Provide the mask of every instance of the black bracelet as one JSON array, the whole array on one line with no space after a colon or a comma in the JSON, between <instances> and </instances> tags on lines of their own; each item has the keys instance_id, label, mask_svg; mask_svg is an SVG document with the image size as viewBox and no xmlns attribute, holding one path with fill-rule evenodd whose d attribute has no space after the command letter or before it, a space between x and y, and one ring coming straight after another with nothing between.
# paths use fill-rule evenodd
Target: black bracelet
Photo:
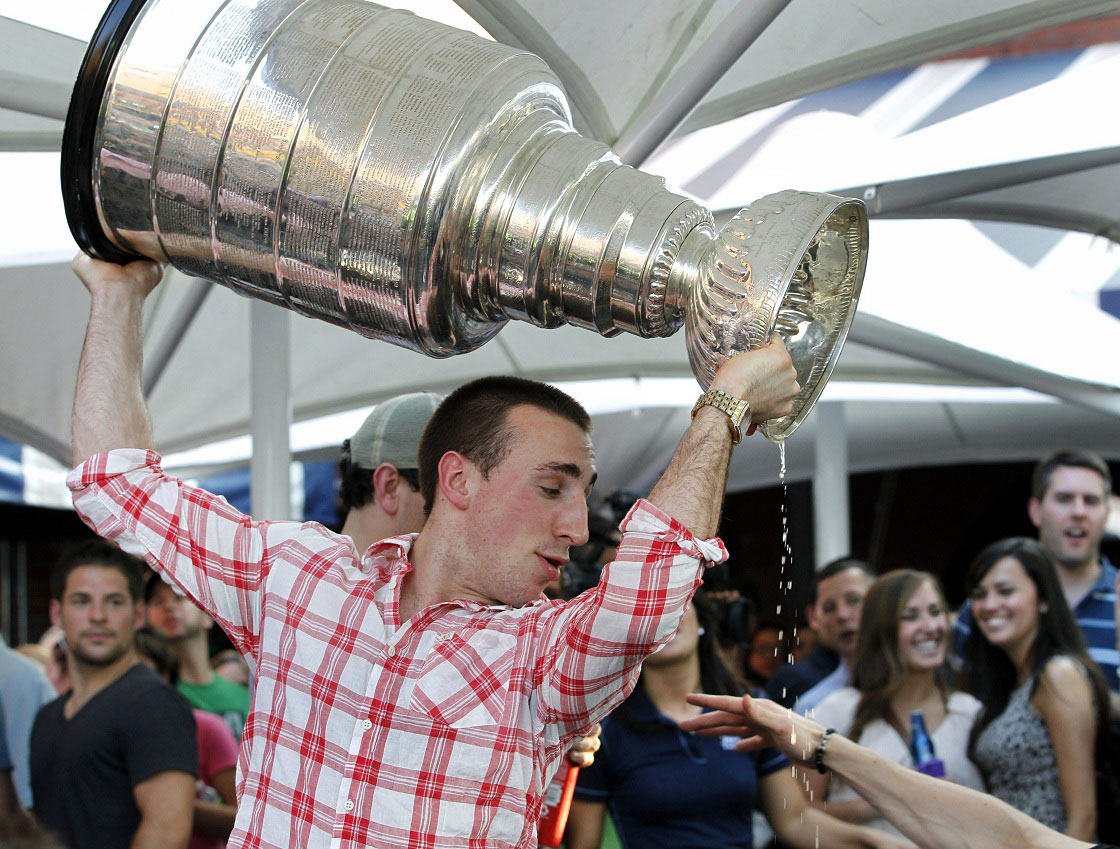
<instances>
[{"instance_id":1,"label":"black bracelet","mask_svg":"<svg viewBox=\"0 0 1120 849\"><path fill-rule=\"evenodd\" d=\"M836 732L836 728L828 728L823 733L820 742L817 747L813 758L813 762L818 772L824 774L828 771L823 762L825 752L828 740Z\"/></svg>"}]
</instances>

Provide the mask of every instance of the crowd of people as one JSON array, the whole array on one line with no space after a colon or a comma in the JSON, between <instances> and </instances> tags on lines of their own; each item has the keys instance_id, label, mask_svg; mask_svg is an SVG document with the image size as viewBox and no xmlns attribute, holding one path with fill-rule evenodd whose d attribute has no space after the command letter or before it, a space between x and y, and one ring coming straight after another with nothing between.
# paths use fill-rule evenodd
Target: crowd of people
<instances>
[{"instance_id":1,"label":"crowd of people","mask_svg":"<svg viewBox=\"0 0 1120 849\"><path fill-rule=\"evenodd\" d=\"M713 681L686 671L687 662L675 656L648 660L641 681L673 675L662 667L674 661L689 684L676 690L677 701L651 703L639 690L604 723L602 752L577 786L574 814L581 838L574 846L597 847L603 814L609 811L624 847L751 846L749 817L712 834L720 819L704 815L697 799L719 800L728 789L725 772L755 775L760 751L772 765L770 748L744 754L737 768L725 765L729 752L702 760L685 730L703 727L699 705L728 707L728 701L696 701L691 694L725 697L763 694L789 712L858 743L885 760L1001 800L1051 830L1085 842L1116 838L1120 761L1117 757L1117 571L1100 553L1112 483L1107 463L1088 451L1059 451L1038 463L1027 510L1038 529L1038 539L1012 538L995 541L977 554L965 578L966 604L956 618L935 575L899 567L876 577L865 562L845 557L817 571L806 620L815 633L813 649L797 663L779 666L762 682L748 652L738 675ZM831 769L802 772L800 794L806 803L842 821L900 837L914 835L864 792L866 783ZM679 737L672 768L649 763L650 739L634 740L627 705L638 699L651 728L661 728L663 747ZM669 818L680 831L636 827ZM972 826L959 822L960 845L970 845ZM777 831L783 845L801 844ZM702 611L704 588L693 602ZM695 824L685 810L701 811ZM835 836L827 845L845 845Z\"/></svg>"},{"instance_id":2,"label":"crowd of people","mask_svg":"<svg viewBox=\"0 0 1120 849\"><path fill-rule=\"evenodd\" d=\"M664 475L595 549L589 583L558 588L570 554L589 543L586 499L595 478L589 416L575 401L552 387L511 377L476 380L444 398L421 392L380 403L341 451L340 533L312 523L254 522L219 499L162 473L139 390L140 308L161 274L153 263L116 266L79 256L74 266L93 298L76 391L72 488L78 512L99 537L65 555L51 574L50 635L17 651L0 641L0 847L122 849L312 846L534 847L538 813L562 759L582 766L565 837L568 849L598 849L610 824L624 847L755 847L771 840L790 847L1041 846L1082 849L1100 838L1115 841L1117 681L1117 571L1100 553L1112 483L1107 464L1090 452L1062 451L1039 464L1027 508L1039 539L1001 539L979 552L966 578L967 604L955 615L936 576L904 567L876 575L867 563L847 557L818 570L798 633L749 617L750 600L704 590L705 575L728 556L716 533L731 447L759 422L785 414L799 387L782 342L729 359L693 411L693 421ZM209 634L219 626L235 648L211 656Z\"/></svg>"}]
</instances>

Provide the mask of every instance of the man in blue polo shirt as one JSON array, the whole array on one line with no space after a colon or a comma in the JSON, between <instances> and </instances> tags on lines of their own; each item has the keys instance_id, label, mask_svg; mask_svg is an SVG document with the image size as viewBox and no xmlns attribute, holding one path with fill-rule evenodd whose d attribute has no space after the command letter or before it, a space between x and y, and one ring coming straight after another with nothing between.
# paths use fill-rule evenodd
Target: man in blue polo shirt
<instances>
[{"instance_id":1,"label":"man in blue polo shirt","mask_svg":"<svg viewBox=\"0 0 1120 849\"><path fill-rule=\"evenodd\" d=\"M1028 510L1032 522L1038 529L1040 543L1053 557L1066 598L1080 626L1091 656L1102 669L1112 695L1113 718L1120 716L1119 654L1117 649L1116 596L1117 569L1101 556L1100 545L1108 516L1111 474L1105 461L1095 453L1079 450L1062 450L1043 459L1034 470ZM970 629L972 620L970 607L966 604L955 628L955 642L959 650Z\"/></svg>"}]
</instances>

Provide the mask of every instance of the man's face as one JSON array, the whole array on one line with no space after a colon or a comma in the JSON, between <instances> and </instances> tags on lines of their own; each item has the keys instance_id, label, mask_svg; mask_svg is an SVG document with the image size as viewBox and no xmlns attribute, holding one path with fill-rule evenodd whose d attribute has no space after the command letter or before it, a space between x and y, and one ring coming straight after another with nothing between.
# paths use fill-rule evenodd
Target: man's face
<instances>
[{"instance_id":1,"label":"man's face","mask_svg":"<svg viewBox=\"0 0 1120 849\"><path fill-rule=\"evenodd\" d=\"M858 637L859 623L863 601L871 582L869 578L861 569L853 568L843 571L821 581L818 586L816 603L809 608L808 613L811 626L817 633L819 643L848 659L854 653Z\"/></svg>"},{"instance_id":2,"label":"man's face","mask_svg":"<svg viewBox=\"0 0 1120 849\"><path fill-rule=\"evenodd\" d=\"M1059 466L1052 471L1048 487L1041 500L1031 497L1028 507L1029 514L1039 533L1039 541L1063 568L1074 570L1096 561L1099 556L1100 543L1108 516L1109 506L1103 478L1091 469L1069 466Z\"/></svg>"},{"instance_id":3,"label":"man's face","mask_svg":"<svg viewBox=\"0 0 1120 849\"><path fill-rule=\"evenodd\" d=\"M155 588L147 605L147 622L155 630L170 640L183 640L192 638L204 632L211 625L211 620L188 599L180 595L168 584L161 584Z\"/></svg>"},{"instance_id":4,"label":"man's face","mask_svg":"<svg viewBox=\"0 0 1120 849\"><path fill-rule=\"evenodd\" d=\"M512 433L507 454L486 480L472 465L471 474L473 491L469 507L470 521L458 581L477 595L518 607L538 598L548 583L558 579L571 547L584 544L588 540L587 499L595 478L594 455L589 435L564 418L527 404L511 408L506 419Z\"/></svg>"},{"instance_id":5,"label":"man's face","mask_svg":"<svg viewBox=\"0 0 1120 849\"><path fill-rule=\"evenodd\" d=\"M101 667L112 665L132 649L134 631L142 622L142 610L131 597L126 577L116 568L99 565L82 565L72 570L67 577L61 600L51 600L50 613L52 623L62 628L69 651L74 659L87 666Z\"/></svg>"}]
</instances>

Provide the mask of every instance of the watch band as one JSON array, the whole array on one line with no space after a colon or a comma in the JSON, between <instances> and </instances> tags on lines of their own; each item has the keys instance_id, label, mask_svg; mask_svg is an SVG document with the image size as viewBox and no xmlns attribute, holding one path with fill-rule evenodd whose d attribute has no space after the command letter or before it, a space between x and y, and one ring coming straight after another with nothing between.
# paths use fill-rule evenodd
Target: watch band
<instances>
[{"instance_id":1,"label":"watch band","mask_svg":"<svg viewBox=\"0 0 1120 849\"><path fill-rule=\"evenodd\" d=\"M744 427L751 422L751 410L749 402L743 399L739 399L718 389L710 389L701 395L692 410L692 419L696 416L699 409L704 406L711 406L723 412L727 415L733 446L741 441Z\"/></svg>"}]
</instances>

